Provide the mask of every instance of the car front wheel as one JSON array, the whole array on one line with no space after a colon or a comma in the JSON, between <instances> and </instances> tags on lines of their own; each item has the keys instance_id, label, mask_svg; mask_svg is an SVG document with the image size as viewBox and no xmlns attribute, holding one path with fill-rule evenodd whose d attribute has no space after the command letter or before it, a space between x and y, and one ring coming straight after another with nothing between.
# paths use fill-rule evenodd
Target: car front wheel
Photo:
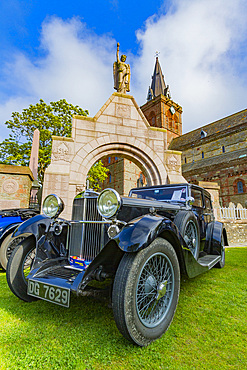
<instances>
[{"instance_id":1,"label":"car front wheel","mask_svg":"<svg viewBox=\"0 0 247 370\"><path fill-rule=\"evenodd\" d=\"M119 265L115 278L113 288L112 301L114 317L118 328L125 338L137 345L144 346L161 337L168 328L173 318L176 308L178 300L180 287L180 271L179 264L175 250L169 242L161 238L157 238L145 249L137 253L128 253L124 255Z\"/></svg>"},{"instance_id":2,"label":"car front wheel","mask_svg":"<svg viewBox=\"0 0 247 370\"><path fill-rule=\"evenodd\" d=\"M19 298L27 302L31 302L37 298L32 297L27 294L27 277L30 271L33 262L35 257L35 242L32 237L28 237L21 242L14 250L11 255L8 261L6 273L7 282L12 292Z\"/></svg>"}]
</instances>

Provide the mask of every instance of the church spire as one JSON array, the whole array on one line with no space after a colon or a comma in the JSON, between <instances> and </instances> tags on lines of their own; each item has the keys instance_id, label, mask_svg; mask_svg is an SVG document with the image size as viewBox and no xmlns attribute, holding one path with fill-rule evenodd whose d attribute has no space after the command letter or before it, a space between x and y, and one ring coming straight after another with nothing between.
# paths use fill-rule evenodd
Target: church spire
<instances>
[{"instance_id":1,"label":"church spire","mask_svg":"<svg viewBox=\"0 0 247 370\"><path fill-rule=\"evenodd\" d=\"M169 98L171 98L169 89L169 85L166 86L163 73L159 62L158 56L156 56L156 61L152 78L151 86L148 91L147 101L149 101L161 94Z\"/></svg>"}]
</instances>

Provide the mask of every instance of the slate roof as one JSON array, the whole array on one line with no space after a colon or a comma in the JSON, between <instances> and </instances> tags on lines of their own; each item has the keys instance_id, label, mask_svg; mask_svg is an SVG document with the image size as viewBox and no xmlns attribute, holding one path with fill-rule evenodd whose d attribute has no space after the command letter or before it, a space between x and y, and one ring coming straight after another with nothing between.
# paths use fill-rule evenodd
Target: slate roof
<instances>
[{"instance_id":1,"label":"slate roof","mask_svg":"<svg viewBox=\"0 0 247 370\"><path fill-rule=\"evenodd\" d=\"M174 138L169 147L170 150L176 150L183 151L191 147L191 142L195 148L203 143L209 142L216 139L216 137L230 135L234 128L234 132L247 129L247 108L241 111L226 117L187 133L179 137ZM202 129L208 136L201 138L201 133Z\"/></svg>"},{"instance_id":2,"label":"slate roof","mask_svg":"<svg viewBox=\"0 0 247 370\"><path fill-rule=\"evenodd\" d=\"M216 167L218 169L227 167L228 168L232 165L234 165L234 161L237 160L239 165L241 162L246 163L247 157L247 152L246 147L242 149L233 151L227 153L227 152L221 154L213 157L207 158L202 159L197 161L185 164L182 165L182 171L183 175L191 171L194 173L198 173L205 172L213 168L215 170Z\"/></svg>"}]
</instances>

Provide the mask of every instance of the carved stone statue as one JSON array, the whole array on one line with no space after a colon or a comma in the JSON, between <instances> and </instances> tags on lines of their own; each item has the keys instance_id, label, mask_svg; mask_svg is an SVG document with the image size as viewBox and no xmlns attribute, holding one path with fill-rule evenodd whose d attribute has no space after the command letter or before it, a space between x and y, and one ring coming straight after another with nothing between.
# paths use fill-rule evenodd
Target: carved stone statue
<instances>
[{"instance_id":1,"label":"carved stone statue","mask_svg":"<svg viewBox=\"0 0 247 370\"><path fill-rule=\"evenodd\" d=\"M124 55L121 56L121 61L119 58L119 43L117 43L117 50L116 57L117 55L117 60L113 65L114 86L114 89L121 93L125 93L130 91L130 65L125 63L127 57Z\"/></svg>"}]
</instances>

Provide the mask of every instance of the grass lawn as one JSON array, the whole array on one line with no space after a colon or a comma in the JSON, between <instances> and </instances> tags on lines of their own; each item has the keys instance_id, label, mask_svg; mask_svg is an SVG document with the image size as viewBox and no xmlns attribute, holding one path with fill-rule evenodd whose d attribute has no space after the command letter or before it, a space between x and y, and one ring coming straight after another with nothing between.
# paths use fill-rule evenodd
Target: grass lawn
<instances>
[{"instance_id":1,"label":"grass lawn","mask_svg":"<svg viewBox=\"0 0 247 370\"><path fill-rule=\"evenodd\" d=\"M140 348L128 343L119 333L114 322L112 311L107 305L92 298L82 297L72 297L70 309L63 308L41 300L30 303L24 303L13 295L9 289L6 282L5 273L0 273L0 369L125 369L247 369L247 248L227 248L226 253L226 266L222 269L213 269L207 273L190 280L183 278L181 282L181 290L179 302L175 317L169 329L163 337L146 348Z\"/></svg>"}]
</instances>

